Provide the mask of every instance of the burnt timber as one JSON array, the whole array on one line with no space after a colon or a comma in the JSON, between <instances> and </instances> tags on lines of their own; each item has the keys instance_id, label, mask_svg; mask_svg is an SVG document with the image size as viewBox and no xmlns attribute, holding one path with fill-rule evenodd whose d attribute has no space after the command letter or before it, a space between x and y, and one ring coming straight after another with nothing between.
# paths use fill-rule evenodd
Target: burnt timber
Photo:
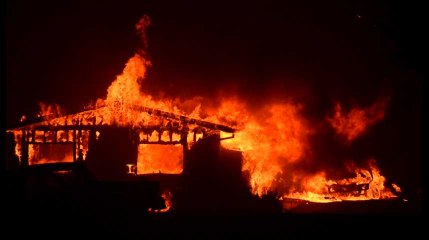
<instances>
[{"instance_id":1,"label":"burnt timber","mask_svg":"<svg viewBox=\"0 0 429 240\"><path fill-rule=\"evenodd\" d=\"M129 174L129 165L137 166L138 144L183 145L183 182L180 175L172 176L174 185L178 184L190 190L177 194L181 199L180 203L186 202L195 203L200 201L197 196L203 189L188 183L201 178L200 171L213 177L212 181L204 181L207 188L219 188L216 179L221 180L228 175L228 180L246 192L246 187L241 174L241 153L226 158L230 159L232 164L219 172L219 161L220 141L234 137L235 129L230 127L156 109L139 106L134 106L133 111L149 114L150 118L155 118L154 124L130 126L120 126L104 121L102 111L109 110L105 107L99 108L70 115L53 118L15 128L7 131L21 145L21 153L19 167L26 177L36 174L43 180L48 176L60 175L60 177L71 175L76 181L85 183L84 189L89 188L87 194L98 189L106 189L101 195L109 194L109 189L115 192L123 192L123 196L135 196L137 200L143 197L147 201L141 201L143 209L161 209L165 207L164 201L161 197L161 191L164 191L162 179L155 179L141 175ZM63 145L72 147L73 162L46 163L33 165L29 163L29 144L48 146ZM201 152L195 156L195 150L189 148L188 143L191 139L198 146L205 146L212 150L205 154ZM203 169L198 157L207 158L207 167ZM220 131L232 134L228 137L220 138ZM82 158L82 148L85 144L86 158ZM135 191L145 186L145 193ZM136 187L127 188L128 192L120 189L131 185ZM60 178L47 179L48 182L56 181ZM173 188L171 184L167 188L176 194ZM125 197L117 200L126 204ZM230 198L224 193L225 202ZM161 140L161 136L169 136ZM228 174L229 170L233 171L233 174ZM153 137L153 132L159 136ZM190 133L193 137L187 138ZM210 147L214 142L214 148ZM198 142L197 133L200 138Z\"/></svg>"},{"instance_id":2,"label":"burnt timber","mask_svg":"<svg viewBox=\"0 0 429 240\"><path fill-rule=\"evenodd\" d=\"M7 131L15 134L20 142L22 154L20 164L22 166L28 166L28 144L70 144L73 148L73 162L78 161L79 150L82 144L82 136L85 135L90 139L94 139L96 132L104 132L113 127L105 123L103 117L99 112L107 109L107 107L103 106L99 108L47 120L18 127ZM146 113L153 117L161 119L161 124L155 125L141 125L129 127L134 142L138 144L154 144L171 145L182 144L185 151L188 147L187 138L189 133L193 133L193 140L195 143L197 133L202 133L204 137L220 131L233 134L227 138L233 138L236 129L225 125L213 123L177 114L143 106L134 105L131 110L141 113ZM157 141L149 140L153 132L157 132L159 137ZM168 132L169 140L161 139L163 132ZM179 140L173 138L173 134L180 136ZM141 135L147 136L142 138L138 138Z\"/></svg>"}]
</instances>

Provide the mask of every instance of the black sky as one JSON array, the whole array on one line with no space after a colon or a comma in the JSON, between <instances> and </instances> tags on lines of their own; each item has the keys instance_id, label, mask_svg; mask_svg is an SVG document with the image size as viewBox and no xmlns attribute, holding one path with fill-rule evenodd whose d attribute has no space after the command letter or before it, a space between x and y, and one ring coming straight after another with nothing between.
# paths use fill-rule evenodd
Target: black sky
<instances>
[{"instance_id":1,"label":"black sky","mask_svg":"<svg viewBox=\"0 0 429 240\"><path fill-rule=\"evenodd\" d=\"M91 100L105 97L109 85L122 70L126 62L141 45L133 27L143 14L148 14L153 21L149 31L149 52L153 65L143 86L145 91L156 95L162 92L168 96L188 97L198 95L208 98L221 95L238 94L254 105L272 99L293 98L306 103L306 113L310 119L321 119L332 106L333 100L370 105L380 94L393 97L386 120L374 129L375 133L358 143L356 149L370 149L380 159L380 167L406 185L421 186L422 65L420 59L422 17L419 13L419 7L412 4L402 5L386 1L298 1L241 1L233 3L229 1L213 1L209 3L197 1L45 1L16 0L7 2L6 15L7 110L6 114L7 126L13 126L23 114L32 114L38 110L37 102L58 103L69 112L77 112Z\"/></svg>"}]
</instances>

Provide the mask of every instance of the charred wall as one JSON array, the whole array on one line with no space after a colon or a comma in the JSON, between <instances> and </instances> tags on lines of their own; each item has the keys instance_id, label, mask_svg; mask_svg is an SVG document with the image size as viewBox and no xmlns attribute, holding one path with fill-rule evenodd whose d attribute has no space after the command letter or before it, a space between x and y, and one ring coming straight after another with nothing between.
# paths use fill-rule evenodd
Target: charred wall
<instances>
[{"instance_id":1,"label":"charred wall","mask_svg":"<svg viewBox=\"0 0 429 240\"><path fill-rule=\"evenodd\" d=\"M137 160L137 144L133 141L131 132L128 128L111 127L102 129L99 138L96 142L94 134L90 137L90 144L88 154L86 159L86 163L89 170L97 179L104 180L118 180L126 178L128 170L126 164L133 163L131 164L136 164Z\"/></svg>"}]
</instances>

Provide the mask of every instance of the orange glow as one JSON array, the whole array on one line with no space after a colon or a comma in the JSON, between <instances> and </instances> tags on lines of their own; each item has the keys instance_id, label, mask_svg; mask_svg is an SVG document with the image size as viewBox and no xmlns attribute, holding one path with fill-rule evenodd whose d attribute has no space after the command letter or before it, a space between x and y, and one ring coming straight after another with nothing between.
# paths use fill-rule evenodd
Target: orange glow
<instances>
[{"instance_id":1,"label":"orange glow","mask_svg":"<svg viewBox=\"0 0 429 240\"><path fill-rule=\"evenodd\" d=\"M22 158L22 152L21 145L22 135L20 131L13 131L14 135L15 146L14 150L15 152L15 154L18 158L20 162Z\"/></svg>"},{"instance_id":2,"label":"orange glow","mask_svg":"<svg viewBox=\"0 0 429 240\"><path fill-rule=\"evenodd\" d=\"M172 205L172 196L171 192L168 191L163 193L162 194L161 196L165 201L166 208L160 210L160 212L167 212L171 209Z\"/></svg>"},{"instance_id":3,"label":"orange glow","mask_svg":"<svg viewBox=\"0 0 429 240\"><path fill-rule=\"evenodd\" d=\"M57 118L63 115L63 111L62 110L58 104L49 105L42 102L39 102L40 111L37 116L43 118L44 120L48 120L52 119Z\"/></svg>"},{"instance_id":4,"label":"orange glow","mask_svg":"<svg viewBox=\"0 0 429 240\"><path fill-rule=\"evenodd\" d=\"M356 107L352 109L347 113L344 112L342 108L340 103L335 104L335 111L334 116L326 118L327 120L335 130L337 134L346 138L350 142L365 133L371 127L378 122L384 119L386 106L387 106L387 99L381 99L376 101L372 106L365 108Z\"/></svg>"},{"instance_id":5,"label":"orange glow","mask_svg":"<svg viewBox=\"0 0 429 240\"><path fill-rule=\"evenodd\" d=\"M138 148L137 171L138 174L156 173L179 174L183 171L183 154L181 145L165 145L145 144L141 144Z\"/></svg>"},{"instance_id":6,"label":"orange glow","mask_svg":"<svg viewBox=\"0 0 429 240\"><path fill-rule=\"evenodd\" d=\"M73 156L71 146L55 146L49 145L33 144L29 144L29 165L42 164L48 163L67 162L73 162Z\"/></svg>"},{"instance_id":7,"label":"orange glow","mask_svg":"<svg viewBox=\"0 0 429 240\"><path fill-rule=\"evenodd\" d=\"M396 193L401 193L402 192L401 188L397 185L396 184L392 184L392 188L394 189Z\"/></svg>"},{"instance_id":8,"label":"orange glow","mask_svg":"<svg viewBox=\"0 0 429 240\"><path fill-rule=\"evenodd\" d=\"M228 148L242 150L244 158L242 171L249 173L251 186L254 194L261 195L269 191L276 190L283 194L282 198L291 198L319 202L327 202L347 200L363 200L396 197L392 192L384 187L385 178L381 175L374 162L369 170L355 169L356 177L352 179L336 180L330 180L323 171L313 175L309 175L290 172L290 168L303 161L311 150L308 140L309 135L317 134L310 123L300 114L304 106L295 102L271 103L257 111L250 111L244 102L236 98L222 101L218 109L203 109L199 104L188 116L201 119L199 114L205 110L206 116L203 120L229 125L238 129L234 138L222 141L222 146ZM161 118L136 110L135 106L144 106L184 115L183 111L170 100L166 99L158 101L153 100L151 96L141 92L139 82L144 80L147 68L151 64L142 56L137 54L128 61L122 74L118 76L109 88L106 100L98 100L97 105L101 107L69 117L60 117L47 121L51 124L73 123L74 119L84 119L83 124L90 124L82 116L87 115L94 116L103 120L103 124L126 126L153 126L166 124ZM170 145L140 144L138 149L137 174L160 173L180 174L183 169L183 150L181 145ZM366 131L374 124L384 118L385 101L378 101L368 108L355 108L345 115L339 102L336 106L336 112L333 118L328 118L328 122L336 129L337 133L351 141ZM333 192L330 187L337 185L352 185L358 186L367 184L369 188L359 193ZM163 132L160 137L156 130L147 135L140 132L140 140L159 141L168 141L169 137L167 133ZM84 131L78 136L85 157L87 148L88 132ZM35 138L36 142L42 142L43 132L36 131ZM175 133L173 140L179 140L179 136ZM192 142L192 137L189 133L188 142ZM222 137L231 136L221 132ZM401 190L395 184L392 188ZM19 153L19 143L15 151ZM293 176L290 180L285 176ZM293 183L285 186L285 182ZM19 139L19 133L14 136Z\"/></svg>"},{"instance_id":9,"label":"orange glow","mask_svg":"<svg viewBox=\"0 0 429 240\"><path fill-rule=\"evenodd\" d=\"M377 167L374 160L370 160L368 169L352 167L350 172L355 174L355 178L339 179L331 179L326 172L308 173L294 171L294 167L309 160L312 147L309 139L311 135L317 134L316 129L302 113L305 106L292 100L266 103L265 107L255 110L238 98L224 99L218 107L205 109L197 100L191 99L184 102L168 99L156 100L150 95L141 90L141 83L145 78L151 63L146 57L146 53L138 53L129 59L122 73L116 77L107 90L106 99L98 99L93 109L69 116L63 116L60 108L56 105L50 107L41 103L41 115L45 120L39 125L71 125L75 124L90 125L95 123L87 119L94 118L97 125L124 126L137 129L144 127L151 129L149 133L138 132L139 141L151 141L151 144L138 144L137 174L161 173L180 174L183 169L183 145L161 145L152 143L160 141L168 142L170 137L166 131L154 130L149 127L159 127L166 128L168 119L151 114L137 107L151 108L233 127L237 129L234 138L222 141L222 147L243 151L242 171L248 173L253 193L260 196L270 191L278 191L282 198L298 199L316 202L328 202L350 200L386 199L396 197L385 185L386 180ZM346 113L340 103L336 103L334 115L326 119L338 134L350 142L369 131L372 126L384 118L388 100L382 99L365 108L355 107ZM88 149L89 131L80 131L77 135L84 158ZM29 150L31 164L43 162L50 161L43 157L37 157L40 151L32 145ZM15 133L16 146L14 151L21 158L21 134L18 129ZM73 139L73 132L69 130L68 137L66 132L58 132L58 140ZM51 138L55 136L45 136L43 132L36 130L35 137L36 142L43 142L44 137ZM166 212L171 208L171 193L162 193L167 205ZM146 28L149 22L145 20L137 25L138 29ZM73 161L73 156L68 154L60 161ZM175 133L171 136L173 141L179 141L181 136ZM187 142L192 145L193 137L189 131ZM397 194L402 190L396 185L391 185ZM230 133L221 132L221 137L229 137ZM198 132L197 137L201 138L202 134ZM100 133L96 132L97 140Z\"/></svg>"},{"instance_id":10,"label":"orange glow","mask_svg":"<svg viewBox=\"0 0 429 240\"><path fill-rule=\"evenodd\" d=\"M250 181L254 193L260 195L273 188L278 178L283 172L286 165L298 161L305 155L306 150L306 137L311 132L304 119L301 117L299 112L302 106L289 103L284 104L274 104L267 107L264 114L258 119L247 112L243 108L240 104L231 104L228 106L235 106L240 108L229 110L232 112L238 111L243 113L245 117L237 117L234 119L245 121L240 123L243 127L236 133L235 138L223 141L222 144L224 147L236 149L243 151L244 159L243 170L249 172L251 177ZM224 109L220 112L227 113ZM234 113L226 115L234 115Z\"/></svg>"},{"instance_id":11,"label":"orange glow","mask_svg":"<svg viewBox=\"0 0 429 240\"><path fill-rule=\"evenodd\" d=\"M354 170L356 177L338 180L334 181L326 178L325 173L321 172L313 176L306 177L302 180L302 176L295 176L295 180L299 179L301 180L297 187L302 190L291 189L291 193L283 195L287 198L306 200L313 202L327 202L342 201L346 200L353 201L383 199L396 198L397 196L389 189L385 187L386 178L381 175L380 171L375 164L375 160L371 159L369 162L369 169L362 169L358 168Z\"/></svg>"},{"instance_id":12,"label":"orange glow","mask_svg":"<svg viewBox=\"0 0 429 240\"><path fill-rule=\"evenodd\" d=\"M112 124L125 125L135 123L141 120L138 115L132 109L133 106L142 104L142 101L150 101L150 98L141 98L139 80L145 77L147 67L151 63L137 54L129 60L122 74L118 76L116 80L112 83L108 89L108 94L105 102L109 111L106 111L105 117L109 119L108 123Z\"/></svg>"}]
</instances>

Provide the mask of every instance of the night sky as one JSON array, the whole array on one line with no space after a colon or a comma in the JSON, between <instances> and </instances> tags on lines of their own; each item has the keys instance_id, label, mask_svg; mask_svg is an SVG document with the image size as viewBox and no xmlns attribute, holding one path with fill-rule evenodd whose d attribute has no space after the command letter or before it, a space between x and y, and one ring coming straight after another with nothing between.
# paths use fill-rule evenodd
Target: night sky
<instances>
[{"instance_id":1,"label":"night sky","mask_svg":"<svg viewBox=\"0 0 429 240\"><path fill-rule=\"evenodd\" d=\"M370 134L356 143L352 153L359 155L362 148L375 156L383 172L405 189L409 186L409 194L418 194L422 179L422 69L420 48L422 44L422 18L418 11L419 6L394 4L387 1L304 1L299 4L286 1L245 1L234 3L227 1L214 1L207 3L184 1L40 1L16 0L7 2L6 15L6 91L6 127L13 127L23 114L31 115L38 112L38 101L60 104L69 113L77 112L92 100L106 97L108 86L122 70L127 60L142 46L134 28L135 23L146 13L151 17L152 23L149 29L149 53L153 65L141 89L156 96L183 97L202 96L207 99L237 94L254 106L273 100L279 101L290 97L306 104L305 115L310 119L321 119L337 100L348 104L357 103L367 107L380 96L392 97L385 120L375 126ZM322 153L333 150L337 147L320 145Z\"/></svg>"}]
</instances>

